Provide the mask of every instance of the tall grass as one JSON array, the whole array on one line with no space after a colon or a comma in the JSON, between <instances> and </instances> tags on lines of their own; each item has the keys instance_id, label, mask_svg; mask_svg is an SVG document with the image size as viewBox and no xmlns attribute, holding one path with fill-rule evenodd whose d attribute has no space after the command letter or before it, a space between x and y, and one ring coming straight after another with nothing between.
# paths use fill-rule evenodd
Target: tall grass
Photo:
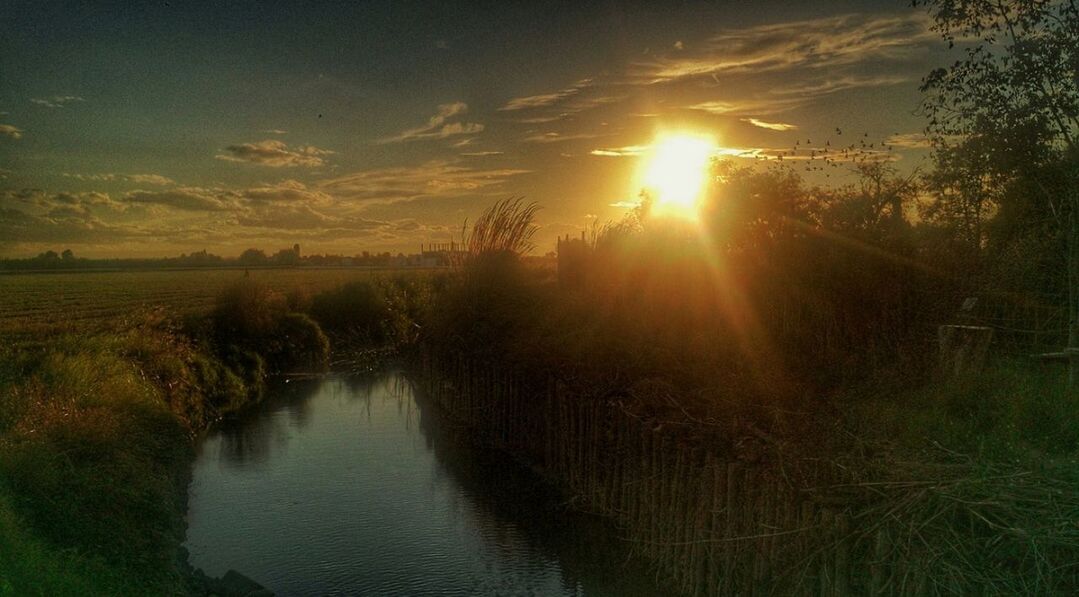
<instances>
[{"instance_id":1,"label":"tall grass","mask_svg":"<svg viewBox=\"0 0 1079 597\"><path fill-rule=\"evenodd\" d=\"M537 228L533 220L540 207L534 202L526 203L523 197L511 197L499 201L483 212L473 225L469 234L467 244L468 253L473 256L487 255L499 253L509 253L517 255L528 253L534 247L531 240Z\"/></svg>"},{"instance_id":2,"label":"tall grass","mask_svg":"<svg viewBox=\"0 0 1079 597\"><path fill-rule=\"evenodd\" d=\"M141 594L174 592L180 581L175 563L176 547L182 539L184 491L191 444L181 417L191 414L172 411L163 390L147 377L128 349L147 351L149 343L159 343L155 350L171 350L168 332L150 327L122 331L111 337L73 337L55 340L44 355L8 355L19 371L18 378L0 385L1 402L14 407L0 432L0 538L18 551L0 557L0 578L13 585L14 594L96 594L120 591ZM167 379L167 384L178 384L197 377L185 368L181 377ZM41 566L41 575L27 574L30 565ZM110 589L118 582L127 590Z\"/></svg>"},{"instance_id":3,"label":"tall grass","mask_svg":"<svg viewBox=\"0 0 1079 597\"><path fill-rule=\"evenodd\" d=\"M260 398L265 372L293 366L323 366L329 345L317 324L304 314L292 312L284 296L247 279L224 290L211 314L179 322L157 310L128 320L117 320L108 334L69 335L0 350L0 595L184 594L187 590L177 557L184 530L183 523L193 435L211 422Z\"/></svg>"},{"instance_id":4,"label":"tall grass","mask_svg":"<svg viewBox=\"0 0 1079 597\"><path fill-rule=\"evenodd\" d=\"M947 381L934 371L935 346L922 334L951 314L929 300L941 279L912 263L902 246L839 243L819 229L810 235L804 226L769 227L754 218L738 240L697 236L691 231L651 230L628 221L594 237L584 283L560 290L514 259L474 259L439 297L429 315L427 340L435 351L508 374L516 387L548 388L553 379L563 396L594 397L645 420L651 429L674 428L705 450L718 448L756 468L778 474L801 494L849 514L857 527L843 532L896 557L912 575L887 581L910 592L961 593L974 587L1006 594L1047 594L1075 585L1079 535L1074 523L1079 501L1075 460L1079 453L1079 402L1065 387L1059 371L1037 371L1030 362L993 361L979 377Z\"/></svg>"}]
</instances>

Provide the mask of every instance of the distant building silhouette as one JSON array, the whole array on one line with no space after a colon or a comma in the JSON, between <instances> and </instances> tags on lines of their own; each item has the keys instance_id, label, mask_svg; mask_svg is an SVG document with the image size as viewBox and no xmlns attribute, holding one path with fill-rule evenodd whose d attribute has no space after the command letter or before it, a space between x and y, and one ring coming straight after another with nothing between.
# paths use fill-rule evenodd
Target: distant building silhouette
<instances>
[{"instance_id":1,"label":"distant building silhouette","mask_svg":"<svg viewBox=\"0 0 1079 597\"><path fill-rule=\"evenodd\" d=\"M583 230L579 239L568 236L558 238L557 247L557 268L559 287L566 289L578 289L584 286L587 276L587 271L592 249L585 237L585 233Z\"/></svg>"}]
</instances>

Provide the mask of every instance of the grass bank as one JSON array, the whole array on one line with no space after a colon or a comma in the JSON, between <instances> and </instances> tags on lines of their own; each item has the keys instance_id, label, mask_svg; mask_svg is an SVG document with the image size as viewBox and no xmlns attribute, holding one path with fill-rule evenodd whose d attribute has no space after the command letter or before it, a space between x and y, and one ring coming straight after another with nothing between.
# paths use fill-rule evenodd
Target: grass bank
<instances>
[{"instance_id":1,"label":"grass bank","mask_svg":"<svg viewBox=\"0 0 1079 597\"><path fill-rule=\"evenodd\" d=\"M222 290L209 313L177 314L158 309L132 313L83 333L71 332L25 340L0 352L0 595L185 594L190 590L177 557L183 539L187 484L195 436L213 421L259 401L267 374L323 368L328 364L330 344L315 316L339 338L358 338L368 346L391 345L417 328L407 319L426 284L404 281L361 282L335 289L327 295L280 291L244 278Z\"/></svg>"}]
</instances>

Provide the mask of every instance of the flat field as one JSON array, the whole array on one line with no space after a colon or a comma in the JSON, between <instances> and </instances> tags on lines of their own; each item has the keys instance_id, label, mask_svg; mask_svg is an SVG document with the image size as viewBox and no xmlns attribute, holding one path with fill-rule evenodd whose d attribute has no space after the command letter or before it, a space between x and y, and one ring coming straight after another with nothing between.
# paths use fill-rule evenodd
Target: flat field
<instances>
[{"instance_id":1,"label":"flat field","mask_svg":"<svg viewBox=\"0 0 1079 597\"><path fill-rule=\"evenodd\" d=\"M46 336L58 333L99 331L118 325L123 320L153 309L161 309L178 314L209 310L221 289L245 275L245 269L228 268L223 269L159 270L87 272L23 273L0 275L0 342L46 340ZM251 268L248 275L283 293L302 287L313 294L351 281L418 271L408 270L345 268Z\"/></svg>"}]
</instances>

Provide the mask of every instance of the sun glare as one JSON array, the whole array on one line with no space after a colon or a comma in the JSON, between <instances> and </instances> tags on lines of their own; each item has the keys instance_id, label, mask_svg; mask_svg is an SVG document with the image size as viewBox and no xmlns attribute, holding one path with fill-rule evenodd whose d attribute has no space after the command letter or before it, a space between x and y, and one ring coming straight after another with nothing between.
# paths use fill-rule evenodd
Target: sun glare
<instances>
[{"instance_id":1,"label":"sun glare","mask_svg":"<svg viewBox=\"0 0 1079 597\"><path fill-rule=\"evenodd\" d=\"M674 216L690 219L696 219L699 204L707 179L710 160L715 150L715 143L707 137L688 135L671 135L660 138L654 145L643 167L642 183L645 190L650 193L654 201L653 212L658 215Z\"/></svg>"}]
</instances>

